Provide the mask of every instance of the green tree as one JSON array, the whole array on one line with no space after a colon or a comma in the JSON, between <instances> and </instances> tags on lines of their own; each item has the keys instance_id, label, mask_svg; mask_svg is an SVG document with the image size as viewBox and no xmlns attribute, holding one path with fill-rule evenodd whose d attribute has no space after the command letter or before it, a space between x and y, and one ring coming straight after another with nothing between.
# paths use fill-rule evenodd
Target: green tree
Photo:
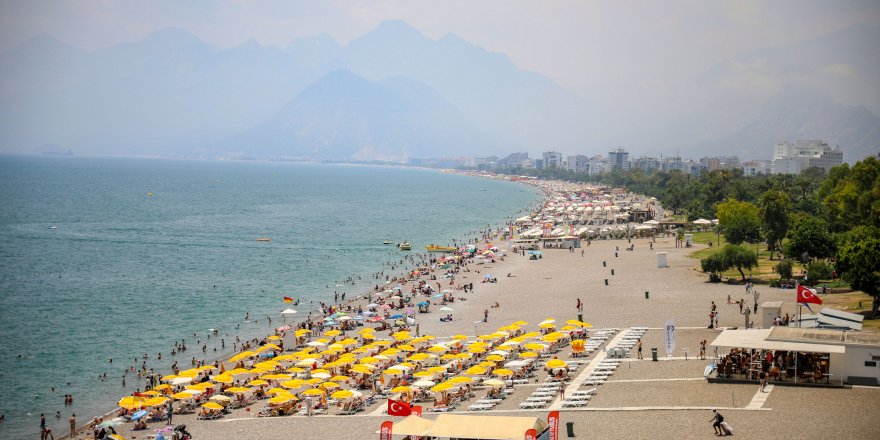
<instances>
[{"instance_id":1,"label":"green tree","mask_svg":"<svg viewBox=\"0 0 880 440\"><path fill-rule=\"evenodd\" d=\"M787 280L792 278L793 274L793 261L789 258L785 258L779 262L776 266L776 270L779 275L781 280Z\"/></svg>"},{"instance_id":2,"label":"green tree","mask_svg":"<svg viewBox=\"0 0 880 440\"><path fill-rule=\"evenodd\" d=\"M880 238L875 237L848 243L838 250L837 256L838 260L837 266L841 273L842 278L854 288L873 296L872 316L876 318L880 304L880 257Z\"/></svg>"},{"instance_id":3,"label":"green tree","mask_svg":"<svg viewBox=\"0 0 880 440\"><path fill-rule=\"evenodd\" d=\"M728 268L736 268L739 272L743 281L747 280L743 269L751 269L758 266L758 259L756 253L750 249L740 245L730 244L726 244L721 250L721 256L725 266Z\"/></svg>"},{"instance_id":4,"label":"green tree","mask_svg":"<svg viewBox=\"0 0 880 440\"><path fill-rule=\"evenodd\" d=\"M831 236L827 229L827 224L819 218L809 215L800 215L793 223L783 243L783 249L786 256L793 258L805 264L809 263L813 258L824 259L834 256L834 244Z\"/></svg>"},{"instance_id":5,"label":"green tree","mask_svg":"<svg viewBox=\"0 0 880 440\"><path fill-rule=\"evenodd\" d=\"M758 207L751 203L728 198L726 201L717 205L716 210L717 218L728 242L734 244L739 244L747 242L752 243L760 241L761 237L761 224L759 218L759 211Z\"/></svg>"},{"instance_id":6,"label":"green tree","mask_svg":"<svg viewBox=\"0 0 880 440\"><path fill-rule=\"evenodd\" d=\"M827 263L820 261L812 261L807 268L807 281L810 286L814 286L821 280L830 280L832 277L832 267Z\"/></svg>"},{"instance_id":7,"label":"green tree","mask_svg":"<svg viewBox=\"0 0 880 440\"><path fill-rule=\"evenodd\" d=\"M827 180L821 185L819 193L822 203L832 227L835 231L841 231L859 225L871 225L880 227L880 160L872 156L856 163L851 169L845 164L832 169Z\"/></svg>"},{"instance_id":8,"label":"green tree","mask_svg":"<svg viewBox=\"0 0 880 440\"><path fill-rule=\"evenodd\" d=\"M701 260L701 267L704 273L709 273L710 277L710 282L719 282L721 279L721 273L728 268L725 264L720 254L717 252Z\"/></svg>"},{"instance_id":9,"label":"green tree","mask_svg":"<svg viewBox=\"0 0 880 440\"><path fill-rule=\"evenodd\" d=\"M767 191L761 196L759 204L762 230L770 251L770 259L772 260L776 250L787 233L789 226L789 212L791 205L790 200L787 194L781 191L772 189Z\"/></svg>"}]
</instances>

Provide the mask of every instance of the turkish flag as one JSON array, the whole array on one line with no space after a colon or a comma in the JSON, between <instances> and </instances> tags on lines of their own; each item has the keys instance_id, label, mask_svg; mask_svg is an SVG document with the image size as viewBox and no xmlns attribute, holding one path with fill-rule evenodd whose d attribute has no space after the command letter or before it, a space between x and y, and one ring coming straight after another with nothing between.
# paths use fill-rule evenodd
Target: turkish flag
<instances>
[{"instance_id":1,"label":"turkish flag","mask_svg":"<svg viewBox=\"0 0 880 440\"><path fill-rule=\"evenodd\" d=\"M816 290L808 288L802 285L797 285L797 296L798 294L797 303L807 303L822 304L822 300L816 295Z\"/></svg>"},{"instance_id":2,"label":"turkish flag","mask_svg":"<svg viewBox=\"0 0 880 440\"><path fill-rule=\"evenodd\" d=\"M390 416L408 416L412 413L410 405L405 402L389 399L388 401L387 414Z\"/></svg>"}]
</instances>

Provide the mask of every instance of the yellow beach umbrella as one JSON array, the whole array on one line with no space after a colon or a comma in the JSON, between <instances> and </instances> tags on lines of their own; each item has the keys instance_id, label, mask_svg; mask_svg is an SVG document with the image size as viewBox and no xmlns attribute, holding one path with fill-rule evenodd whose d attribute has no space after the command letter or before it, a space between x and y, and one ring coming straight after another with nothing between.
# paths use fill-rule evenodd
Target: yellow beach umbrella
<instances>
[{"instance_id":1,"label":"yellow beach umbrella","mask_svg":"<svg viewBox=\"0 0 880 440\"><path fill-rule=\"evenodd\" d=\"M196 396L194 394L184 392L180 392L170 396L176 400L187 400L192 399Z\"/></svg>"},{"instance_id":2,"label":"yellow beach umbrella","mask_svg":"<svg viewBox=\"0 0 880 440\"><path fill-rule=\"evenodd\" d=\"M469 368L463 373L467 374L472 375L481 375L486 374L487 370L485 368L477 366L474 366Z\"/></svg>"},{"instance_id":3,"label":"yellow beach umbrella","mask_svg":"<svg viewBox=\"0 0 880 440\"><path fill-rule=\"evenodd\" d=\"M309 396L320 396L324 394L323 390L319 388L312 388L314 389L310 389L303 392L302 395Z\"/></svg>"},{"instance_id":4,"label":"yellow beach umbrella","mask_svg":"<svg viewBox=\"0 0 880 440\"><path fill-rule=\"evenodd\" d=\"M399 345L397 348L400 350L410 352L415 351L415 347L414 347L411 345L407 345L403 344L405 345Z\"/></svg>"},{"instance_id":5,"label":"yellow beach umbrella","mask_svg":"<svg viewBox=\"0 0 880 440\"><path fill-rule=\"evenodd\" d=\"M320 378L311 378L304 381L304 383L308 385L317 385L323 382L324 381Z\"/></svg>"},{"instance_id":6,"label":"yellow beach umbrella","mask_svg":"<svg viewBox=\"0 0 880 440\"><path fill-rule=\"evenodd\" d=\"M246 392L251 391L251 388L243 387L230 387L225 390L225 392L238 393L242 393Z\"/></svg>"},{"instance_id":7,"label":"yellow beach umbrella","mask_svg":"<svg viewBox=\"0 0 880 440\"><path fill-rule=\"evenodd\" d=\"M338 383L330 381L322 383L319 386L324 389L327 390L335 388L339 388L340 386Z\"/></svg>"},{"instance_id":8,"label":"yellow beach umbrella","mask_svg":"<svg viewBox=\"0 0 880 440\"><path fill-rule=\"evenodd\" d=\"M337 336L341 334L341 331L337 330L330 330L324 333L324 335L328 337L333 337Z\"/></svg>"},{"instance_id":9,"label":"yellow beach umbrella","mask_svg":"<svg viewBox=\"0 0 880 440\"><path fill-rule=\"evenodd\" d=\"M283 394L281 395L277 395L269 399L268 402L272 404L282 404L296 399L296 397L292 395L287 394Z\"/></svg>"},{"instance_id":10,"label":"yellow beach umbrella","mask_svg":"<svg viewBox=\"0 0 880 440\"><path fill-rule=\"evenodd\" d=\"M423 361L428 359L432 356L426 353L416 353L406 359L413 361Z\"/></svg>"},{"instance_id":11,"label":"yellow beach umbrella","mask_svg":"<svg viewBox=\"0 0 880 440\"><path fill-rule=\"evenodd\" d=\"M425 370L435 373L444 373L446 372L446 368L442 366L433 366L435 367L430 367Z\"/></svg>"},{"instance_id":12,"label":"yellow beach umbrella","mask_svg":"<svg viewBox=\"0 0 880 440\"><path fill-rule=\"evenodd\" d=\"M179 376L172 374L171 375L167 375L160 378L161 381L165 382L169 382L179 377Z\"/></svg>"},{"instance_id":13,"label":"yellow beach umbrella","mask_svg":"<svg viewBox=\"0 0 880 440\"><path fill-rule=\"evenodd\" d=\"M449 379L449 382L458 384L459 383L468 383L472 382L472 379L468 377L462 376L459 376Z\"/></svg>"},{"instance_id":14,"label":"yellow beach umbrella","mask_svg":"<svg viewBox=\"0 0 880 440\"><path fill-rule=\"evenodd\" d=\"M500 362L504 360L504 357L503 357L499 355L495 354L486 357L486 360L497 362Z\"/></svg>"},{"instance_id":15,"label":"yellow beach umbrella","mask_svg":"<svg viewBox=\"0 0 880 440\"><path fill-rule=\"evenodd\" d=\"M251 357L256 355L257 354L252 351L245 351L235 355L229 359L229 362L237 362Z\"/></svg>"},{"instance_id":16,"label":"yellow beach umbrella","mask_svg":"<svg viewBox=\"0 0 880 440\"><path fill-rule=\"evenodd\" d=\"M263 386L268 385L268 381L261 379L256 379L251 381L246 385L253 386Z\"/></svg>"},{"instance_id":17,"label":"yellow beach umbrella","mask_svg":"<svg viewBox=\"0 0 880 440\"><path fill-rule=\"evenodd\" d=\"M445 352L449 350L449 347L439 344L432 346L428 348L428 351L434 353L440 353Z\"/></svg>"},{"instance_id":18,"label":"yellow beach umbrella","mask_svg":"<svg viewBox=\"0 0 880 440\"><path fill-rule=\"evenodd\" d=\"M541 351L546 349L547 347L546 345L537 343L528 343L524 345L525 348L529 350Z\"/></svg>"},{"instance_id":19,"label":"yellow beach umbrella","mask_svg":"<svg viewBox=\"0 0 880 440\"><path fill-rule=\"evenodd\" d=\"M518 321L516 321L510 325L524 326L529 324L528 323L528 322L520 320Z\"/></svg>"},{"instance_id":20,"label":"yellow beach umbrella","mask_svg":"<svg viewBox=\"0 0 880 440\"><path fill-rule=\"evenodd\" d=\"M267 337L268 340L280 340L281 338L280 336L276 335L272 335Z\"/></svg>"},{"instance_id":21,"label":"yellow beach umbrella","mask_svg":"<svg viewBox=\"0 0 880 440\"><path fill-rule=\"evenodd\" d=\"M131 396L127 396L118 401L118 406L119 406L125 409L132 409L137 408L143 405L144 399L140 397Z\"/></svg>"},{"instance_id":22,"label":"yellow beach umbrella","mask_svg":"<svg viewBox=\"0 0 880 440\"><path fill-rule=\"evenodd\" d=\"M214 381L220 383L228 384L233 382L233 379L231 375L221 374L222 375L213 376L212 379Z\"/></svg>"},{"instance_id":23,"label":"yellow beach umbrella","mask_svg":"<svg viewBox=\"0 0 880 440\"><path fill-rule=\"evenodd\" d=\"M456 334L451 337L451 339L456 340L467 340L468 338L468 337L462 334Z\"/></svg>"},{"instance_id":24,"label":"yellow beach umbrella","mask_svg":"<svg viewBox=\"0 0 880 440\"><path fill-rule=\"evenodd\" d=\"M430 391L435 392L442 392L447 391L453 388L453 384L452 384L446 382L436 385L430 389Z\"/></svg>"},{"instance_id":25,"label":"yellow beach umbrella","mask_svg":"<svg viewBox=\"0 0 880 440\"><path fill-rule=\"evenodd\" d=\"M414 373L413 376L419 378L426 378L433 377L435 374L429 371L421 371Z\"/></svg>"},{"instance_id":26,"label":"yellow beach umbrella","mask_svg":"<svg viewBox=\"0 0 880 440\"><path fill-rule=\"evenodd\" d=\"M340 400L349 398L353 396L354 395L352 391L348 390L340 390L333 392L330 396L334 399Z\"/></svg>"},{"instance_id":27,"label":"yellow beach umbrella","mask_svg":"<svg viewBox=\"0 0 880 440\"><path fill-rule=\"evenodd\" d=\"M512 371L508 369L500 368L502 369L497 369L492 372L494 375L501 376L509 376L513 375L513 371Z\"/></svg>"},{"instance_id":28,"label":"yellow beach umbrella","mask_svg":"<svg viewBox=\"0 0 880 440\"><path fill-rule=\"evenodd\" d=\"M552 359L546 363L546 367L549 368L564 368L568 365L563 361L559 359Z\"/></svg>"},{"instance_id":29,"label":"yellow beach umbrella","mask_svg":"<svg viewBox=\"0 0 880 440\"><path fill-rule=\"evenodd\" d=\"M203 404L202 403L201 407L214 410L221 410L225 408L221 405L215 402L208 402Z\"/></svg>"},{"instance_id":30,"label":"yellow beach umbrella","mask_svg":"<svg viewBox=\"0 0 880 440\"><path fill-rule=\"evenodd\" d=\"M349 376L341 375L337 375L335 376L334 376L329 379L330 381L339 382L347 381L351 379Z\"/></svg>"},{"instance_id":31,"label":"yellow beach umbrella","mask_svg":"<svg viewBox=\"0 0 880 440\"><path fill-rule=\"evenodd\" d=\"M545 329L555 328L556 327L555 324L551 323L543 323L545 324L540 324L539 327Z\"/></svg>"},{"instance_id":32,"label":"yellow beach umbrella","mask_svg":"<svg viewBox=\"0 0 880 440\"><path fill-rule=\"evenodd\" d=\"M180 377L188 377L193 378L197 376L200 372L200 370L196 369L189 369L181 371L180 371L177 376Z\"/></svg>"},{"instance_id":33,"label":"yellow beach umbrella","mask_svg":"<svg viewBox=\"0 0 880 440\"><path fill-rule=\"evenodd\" d=\"M162 384L153 388L153 390L160 391L170 390L171 388L172 387L168 384Z\"/></svg>"},{"instance_id":34,"label":"yellow beach umbrella","mask_svg":"<svg viewBox=\"0 0 880 440\"><path fill-rule=\"evenodd\" d=\"M523 352L519 353L519 358L535 358L539 355L537 353L530 351L526 351L528 352Z\"/></svg>"},{"instance_id":35,"label":"yellow beach umbrella","mask_svg":"<svg viewBox=\"0 0 880 440\"><path fill-rule=\"evenodd\" d=\"M393 393L408 393L414 390L411 387L407 386L397 386L399 387L392 388L390 391Z\"/></svg>"},{"instance_id":36,"label":"yellow beach umbrella","mask_svg":"<svg viewBox=\"0 0 880 440\"><path fill-rule=\"evenodd\" d=\"M115 440L126 440L122 435L116 434L111 434L107 437L110 439Z\"/></svg>"},{"instance_id":37,"label":"yellow beach umbrella","mask_svg":"<svg viewBox=\"0 0 880 440\"><path fill-rule=\"evenodd\" d=\"M271 388L265 392L268 395L276 395L274 394L290 395L290 393L287 389L280 388L274 387L276 388Z\"/></svg>"},{"instance_id":38,"label":"yellow beach umbrella","mask_svg":"<svg viewBox=\"0 0 880 440\"><path fill-rule=\"evenodd\" d=\"M155 390L150 390L140 393L146 395L155 396L160 395L161 393Z\"/></svg>"},{"instance_id":39,"label":"yellow beach umbrella","mask_svg":"<svg viewBox=\"0 0 880 440\"><path fill-rule=\"evenodd\" d=\"M280 384L282 387L289 388L299 388L305 385L305 381L301 379L293 379L291 380L285 381Z\"/></svg>"}]
</instances>

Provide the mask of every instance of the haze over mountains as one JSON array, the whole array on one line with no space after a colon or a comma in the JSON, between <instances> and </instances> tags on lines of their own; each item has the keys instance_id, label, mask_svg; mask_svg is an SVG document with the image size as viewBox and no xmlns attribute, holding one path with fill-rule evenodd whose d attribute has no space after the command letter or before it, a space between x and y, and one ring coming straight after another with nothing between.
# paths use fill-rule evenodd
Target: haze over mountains
<instances>
[{"instance_id":1,"label":"haze over mountains","mask_svg":"<svg viewBox=\"0 0 880 440\"><path fill-rule=\"evenodd\" d=\"M80 154L108 154L356 160L404 160L415 157L477 156L522 151L538 152L552 149L574 154L598 154L620 144L633 152L692 155L739 154L743 159L768 158L773 144L781 140L820 138L841 146L849 162L880 151L880 119L868 109L880 107L880 52L841 51L840 47L866 47L880 40L878 27L860 26L797 44L751 52L714 67L698 78L682 80L681 99L670 103L670 112L652 119L626 120L626 109L615 108L618 103L578 96L542 74L519 69L507 56L485 50L451 34L433 41L401 21L389 21L343 47L327 35L294 41L282 49L251 41L231 49L216 48L177 28L160 31L139 42L88 52L39 36L0 56L0 151L39 152L49 147L70 149ZM834 87L844 80L865 90L862 96L852 95L852 87ZM755 94L742 93L744 80Z\"/></svg>"}]
</instances>

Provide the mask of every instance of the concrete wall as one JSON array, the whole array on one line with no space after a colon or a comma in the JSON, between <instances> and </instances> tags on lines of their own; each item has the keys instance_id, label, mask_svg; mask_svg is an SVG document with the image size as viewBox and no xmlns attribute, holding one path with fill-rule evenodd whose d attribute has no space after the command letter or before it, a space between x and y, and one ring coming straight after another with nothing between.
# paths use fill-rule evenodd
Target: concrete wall
<instances>
[{"instance_id":1,"label":"concrete wall","mask_svg":"<svg viewBox=\"0 0 880 440\"><path fill-rule=\"evenodd\" d=\"M832 379L835 380L845 379L849 376L870 377L876 377L880 382L880 366L869 367L865 366L865 361L873 361L880 365L880 348L864 348L851 346L847 346L845 355L832 355ZM841 365L841 370L836 372L834 367L839 362ZM839 360L833 356L841 356L844 358ZM872 355L878 357L878 359L872 359Z\"/></svg>"}]
</instances>

